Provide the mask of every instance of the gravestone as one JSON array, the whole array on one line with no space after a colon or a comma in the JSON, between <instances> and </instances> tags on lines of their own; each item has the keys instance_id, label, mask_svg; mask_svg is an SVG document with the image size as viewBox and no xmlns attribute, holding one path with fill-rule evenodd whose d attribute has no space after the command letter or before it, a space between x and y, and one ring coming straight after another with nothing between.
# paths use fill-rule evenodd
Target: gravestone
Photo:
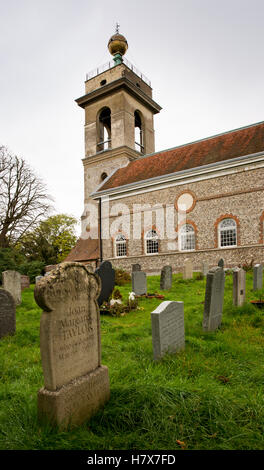
<instances>
[{"instance_id":1,"label":"gravestone","mask_svg":"<svg viewBox=\"0 0 264 470\"><path fill-rule=\"evenodd\" d=\"M36 302L43 310L40 325L40 342L41 356L44 378L44 387L38 391L38 411L39 419L57 426L62 429L78 425L91 417L109 398L110 394L108 368L101 365L100 315L98 305L96 300L101 288L100 278L96 275L87 271L82 264L70 262L63 262L48 276L43 278L36 284L34 293Z\"/></svg>"},{"instance_id":2,"label":"gravestone","mask_svg":"<svg viewBox=\"0 0 264 470\"><path fill-rule=\"evenodd\" d=\"M100 265L95 271L95 275L96 274L100 277L101 281L101 291L97 300L97 301L100 307L102 305L104 301L108 302L114 288L115 282L115 271L112 267L112 266L111 262L107 261L103 261Z\"/></svg>"},{"instance_id":3,"label":"gravestone","mask_svg":"<svg viewBox=\"0 0 264 470\"><path fill-rule=\"evenodd\" d=\"M154 360L161 358L166 353L176 352L185 348L184 318L184 306L183 302L169 301L164 301L151 313L152 331L152 339Z\"/></svg>"},{"instance_id":4,"label":"gravestone","mask_svg":"<svg viewBox=\"0 0 264 470\"><path fill-rule=\"evenodd\" d=\"M224 268L224 260L221 258L218 262L218 266L222 268Z\"/></svg>"},{"instance_id":5,"label":"gravestone","mask_svg":"<svg viewBox=\"0 0 264 470\"><path fill-rule=\"evenodd\" d=\"M2 272L2 280L3 288L9 292L10 292L14 299L16 305L22 304L21 303L21 277L20 273L11 270L7 270L7 271Z\"/></svg>"},{"instance_id":6,"label":"gravestone","mask_svg":"<svg viewBox=\"0 0 264 470\"><path fill-rule=\"evenodd\" d=\"M171 289L172 283L172 267L169 265L165 266L164 266L161 271L160 282L160 289L163 290L167 290Z\"/></svg>"},{"instance_id":7,"label":"gravestone","mask_svg":"<svg viewBox=\"0 0 264 470\"><path fill-rule=\"evenodd\" d=\"M262 289L263 285L263 266L262 264L258 264L253 267L253 290L257 290Z\"/></svg>"},{"instance_id":8,"label":"gravestone","mask_svg":"<svg viewBox=\"0 0 264 470\"><path fill-rule=\"evenodd\" d=\"M205 262L202 262L202 272L203 276L206 276L208 274L209 268L209 263L207 261L203 261Z\"/></svg>"},{"instance_id":9,"label":"gravestone","mask_svg":"<svg viewBox=\"0 0 264 470\"><path fill-rule=\"evenodd\" d=\"M0 338L9 335L14 335L16 328L16 308L14 299L10 292L9 292L4 289L0 288Z\"/></svg>"},{"instance_id":10,"label":"gravestone","mask_svg":"<svg viewBox=\"0 0 264 470\"><path fill-rule=\"evenodd\" d=\"M25 275L21 275L21 290L25 290L23 289L28 288L30 287L30 280L29 276Z\"/></svg>"},{"instance_id":11,"label":"gravestone","mask_svg":"<svg viewBox=\"0 0 264 470\"><path fill-rule=\"evenodd\" d=\"M147 282L146 273L142 271L135 271L133 272L132 273L132 291L137 295L143 295L147 294Z\"/></svg>"},{"instance_id":12,"label":"gravestone","mask_svg":"<svg viewBox=\"0 0 264 470\"><path fill-rule=\"evenodd\" d=\"M35 278L35 284L36 284L44 277L41 275L37 276Z\"/></svg>"},{"instance_id":13,"label":"gravestone","mask_svg":"<svg viewBox=\"0 0 264 470\"><path fill-rule=\"evenodd\" d=\"M245 303L246 283L246 272L241 268L237 268L233 270L233 304L236 306L241 306Z\"/></svg>"},{"instance_id":14,"label":"gravestone","mask_svg":"<svg viewBox=\"0 0 264 470\"><path fill-rule=\"evenodd\" d=\"M139 264L132 264L132 272L139 271L141 271L141 265Z\"/></svg>"},{"instance_id":15,"label":"gravestone","mask_svg":"<svg viewBox=\"0 0 264 470\"><path fill-rule=\"evenodd\" d=\"M204 331L213 331L219 327L221 323L222 319L223 304L224 298L224 294L225 276L224 269L218 266L210 269L207 275L206 288L204 310L203 323L203 327Z\"/></svg>"},{"instance_id":16,"label":"gravestone","mask_svg":"<svg viewBox=\"0 0 264 470\"><path fill-rule=\"evenodd\" d=\"M193 264L191 259L186 259L184 263L183 270L183 279L189 279L193 278Z\"/></svg>"}]
</instances>

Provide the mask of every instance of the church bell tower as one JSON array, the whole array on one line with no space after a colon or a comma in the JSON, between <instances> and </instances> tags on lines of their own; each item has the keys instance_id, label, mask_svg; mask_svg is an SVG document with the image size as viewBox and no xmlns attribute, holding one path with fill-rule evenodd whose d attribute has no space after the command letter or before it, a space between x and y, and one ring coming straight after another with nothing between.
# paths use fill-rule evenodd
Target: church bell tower
<instances>
[{"instance_id":1,"label":"church bell tower","mask_svg":"<svg viewBox=\"0 0 264 470\"><path fill-rule=\"evenodd\" d=\"M83 159L84 171L84 203L97 203L90 198L90 194L95 191L105 178L109 177L116 169L126 166L129 162L145 154L153 153L155 149L153 116L160 111L161 107L152 99L152 90L151 85L147 78L129 62L124 58L128 45L126 38L119 33L119 24L115 33L108 42L108 49L113 58L106 64L87 75L85 83L85 94L76 100L77 104L85 110L85 155ZM85 218L84 214L83 223Z\"/></svg>"}]
</instances>

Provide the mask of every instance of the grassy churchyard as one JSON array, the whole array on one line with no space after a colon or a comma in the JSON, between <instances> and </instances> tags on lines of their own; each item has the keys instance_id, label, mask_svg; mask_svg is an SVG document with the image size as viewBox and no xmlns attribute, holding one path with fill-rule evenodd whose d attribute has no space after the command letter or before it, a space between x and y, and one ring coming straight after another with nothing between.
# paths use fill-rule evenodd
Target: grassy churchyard
<instances>
[{"instance_id":1,"label":"grassy churchyard","mask_svg":"<svg viewBox=\"0 0 264 470\"><path fill-rule=\"evenodd\" d=\"M68 432L60 432L49 427L40 426L37 420L37 392L43 385L43 376L40 357L39 330L41 311L36 305L33 295L34 286L24 290L22 296L22 304L17 308L16 334L0 340L0 449L81 449L85 450L102 449L110 450L147 449L165 450L170 449L264 449L264 312L251 305L248 301L264 296L264 291L252 292L252 272L247 272L247 303L242 307L232 307L232 274L226 274L225 298L222 325L220 329L212 333L204 333L202 329L203 307L206 280L195 279L183 281L181 275L173 275L173 285L170 291L159 291L159 276L148 277L148 292L157 292L165 295L165 300L184 301L185 331L185 351L172 355L167 355L157 363L153 361L151 325L150 313L161 303L160 299L139 299L139 309L120 317L101 315L102 363L109 368L111 395L110 400L102 410L88 422ZM131 283L119 288L125 300L131 290Z\"/></svg>"}]
</instances>

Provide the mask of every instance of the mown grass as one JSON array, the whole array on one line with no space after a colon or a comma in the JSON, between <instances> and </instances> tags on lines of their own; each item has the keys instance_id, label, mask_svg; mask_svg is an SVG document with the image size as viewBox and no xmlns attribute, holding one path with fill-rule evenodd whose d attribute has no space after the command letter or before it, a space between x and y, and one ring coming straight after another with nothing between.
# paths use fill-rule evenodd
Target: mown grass
<instances>
[{"instance_id":1,"label":"mown grass","mask_svg":"<svg viewBox=\"0 0 264 470\"><path fill-rule=\"evenodd\" d=\"M92 450L153 449L157 450L178 449L264 449L264 314L248 302L259 297L259 293L252 292L252 273L247 273L247 303L241 308L232 307L232 276L227 274L222 327L214 333L204 333L202 329L203 305L206 279L182 281L181 275L174 275L172 291L163 291L166 300L184 300L186 345L185 351L172 355L168 355L158 362L153 362L150 314L161 301L157 299L142 299L139 304L142 309L130 313L123 317L114 318L106 315L101 316L102 364L108 365L111 384L111 398L103 410L82 426L66 433L39 425L37 419L37 390L43 386L43 380L39 344L39 327L41 311L34 302L33 286L23 292L23 302L17 310L17 334L0 340L0 449L75 449ZM160 292L158 276L148 277L148 292ZM119 288L125 298L131 289L130 284Z\"/></svg>"}]
</instances>

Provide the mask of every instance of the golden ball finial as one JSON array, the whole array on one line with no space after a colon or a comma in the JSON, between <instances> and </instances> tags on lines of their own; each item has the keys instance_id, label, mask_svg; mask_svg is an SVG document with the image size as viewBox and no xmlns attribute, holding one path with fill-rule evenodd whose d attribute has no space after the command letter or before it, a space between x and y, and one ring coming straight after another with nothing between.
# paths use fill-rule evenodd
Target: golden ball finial
<instances>
[{"instance_id":1,"label":"golden ball finial","mask_svg":"<svg viewBox=\"0 0 264 470\"><path fill-rule=\"evenodd\" d=\"M128 44L126 38L122 35L119 32L119 26L120 26L117 22L116 29L116 33L109 39L108 46L109 51L111 55L116 56L114 55L119 54L122 56L125 54L128 48Z\"/></svg>"}]
</instances>

